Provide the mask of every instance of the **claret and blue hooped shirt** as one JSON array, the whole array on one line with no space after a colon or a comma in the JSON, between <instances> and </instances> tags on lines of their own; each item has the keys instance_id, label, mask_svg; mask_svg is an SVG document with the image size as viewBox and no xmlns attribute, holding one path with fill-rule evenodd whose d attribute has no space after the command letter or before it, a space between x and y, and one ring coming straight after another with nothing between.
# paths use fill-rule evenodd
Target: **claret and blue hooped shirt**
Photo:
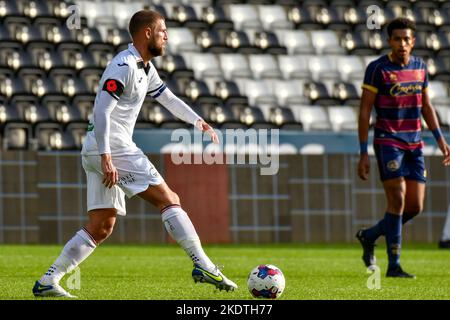
<instances>
[{"instance_id":1,"label":"claret and blue hooped shirt","mask_svg":"<svg viewBox=\"0 0 450 320\"><path fill-rule=\"evenodd\" d=\"M404 66L394 63L390 55L383 56L369 64L366 70L362 88L369 90L377 94L374 106L376 111L377 118L374 130L374 144L388 145L408 150L413 150L424 146L421 136L421 121L422 93L427 89L428 83L427 67L424 61L420 58L411 56L408 64Z\"/></svg>"}]
</instances>

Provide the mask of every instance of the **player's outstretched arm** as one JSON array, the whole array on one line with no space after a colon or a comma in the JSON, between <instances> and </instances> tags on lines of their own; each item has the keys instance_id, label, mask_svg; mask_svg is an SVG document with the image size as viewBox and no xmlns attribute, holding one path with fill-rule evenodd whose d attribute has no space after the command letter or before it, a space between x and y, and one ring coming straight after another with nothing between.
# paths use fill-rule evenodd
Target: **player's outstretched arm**
<instances>
[{"instance_id":1,"label":"player's outstretched arm","mask_svg":"<svg viewBox=\"0 0 450 320\"><path fill-rule=\"evenodd\" d=\"M213 142L217 144L219 143L219 140L217 135L212 127L202 119L199 119L196 124L196 127L201 130L201 131L206 132L210 135Z\"/></svg>"},{"instance_id":2,"label":"player's outstretched arm","mask_svg":"<svg viewBox=\"0 0 450 320\"><path fill-rule=\"evenodd\" d=\"M218 138L212 127L208 124L184 102L173 94L168 88L164 88L166 89L155 99L160 103L166 108L173 114L180 119L184 121L192 124L200 130L205 131L210 134L211 138L214 143L219 143Z\"/></svg>"},{"instance_id":3,"label":"player's outstretched arm","mask_svg":"<svg viewBox=\"0 0 450 320\"><path fill-rule=\"evenodd\" d=\"M436 113L432 105L431 104L427 90L424 90L422 94L422 114L425 121L428 127L432 132L435 138L440 149L444 156L443 164L446 166L450 165L450 150L448 145L441 131Z\"/></svg>"},{"instance_id":4,"label":"player's outstretched arm","mask_svg":"<svg viewBox=\"0 0 450 320\"><path fill-rule=\"evenodd\" d=\"M358 123L358 131L360 146L360 159L358 165L358 176L363 180L368 180L370 169L370 162L367 149L368 145L368 134L369 130L370 120L371 111L377 94L367 89L363 89L360 106L359 118Z\"/></svg>"}]
</instances>

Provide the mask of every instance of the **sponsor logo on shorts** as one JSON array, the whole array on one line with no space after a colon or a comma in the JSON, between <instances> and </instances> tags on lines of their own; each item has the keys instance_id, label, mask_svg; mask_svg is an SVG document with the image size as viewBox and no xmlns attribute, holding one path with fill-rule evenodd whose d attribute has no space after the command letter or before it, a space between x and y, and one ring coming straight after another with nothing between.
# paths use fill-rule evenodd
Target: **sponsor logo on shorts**
<instances>
[{"instance_id":1,"label":"sponsor logo on shorts","mask_svg":"<svg viewBox=\"0 0 450 320\"><path fill-rule=\"evenodd\" d=\"M153 166L150 170L150 174L152 177L156 177L158 176L158 172L157 171Z\"/></svg>"},{"instance_id":2,"label":"sponsor logo on shorts","mask_svg":"<svg viewBox=\"0 0 450 320\"><path fill-rule=\"evenodd\" d=\"M400 167L400 165L398 161L396 160L392 160L388 162L386 166L389 171L395 171L399 169Z\"/></svg>"},{"instance_id":3,"label":"sponsor logo on shorts","mask_svg":"<svg viewBox=\"0 0 450 320\"><path fill-rule=\"evenodd\" d=\"M121 186L126 185L132 183L136 181L134 174L130 174L132 173L129 174L125 176L120 177L118 183L116 184L123 185Z\"/></svg>"}]
</instances>

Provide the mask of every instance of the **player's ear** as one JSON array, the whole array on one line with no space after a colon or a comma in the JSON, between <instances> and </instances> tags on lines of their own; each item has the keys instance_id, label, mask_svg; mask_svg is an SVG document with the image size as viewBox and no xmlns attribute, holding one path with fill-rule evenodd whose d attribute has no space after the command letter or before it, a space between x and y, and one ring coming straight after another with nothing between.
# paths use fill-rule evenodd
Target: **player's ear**
<instances>
[{"instance_id":1,"label":"player's ear","mask_svg":"<svg viewBox=\"0 0 450 320\"><path fill-rule=\"evenodd\" d=\"M148 26L145 30L145 34L147 39L150 39L152 35L152 29L149 27Z\"/></svg>"}]
</instances>

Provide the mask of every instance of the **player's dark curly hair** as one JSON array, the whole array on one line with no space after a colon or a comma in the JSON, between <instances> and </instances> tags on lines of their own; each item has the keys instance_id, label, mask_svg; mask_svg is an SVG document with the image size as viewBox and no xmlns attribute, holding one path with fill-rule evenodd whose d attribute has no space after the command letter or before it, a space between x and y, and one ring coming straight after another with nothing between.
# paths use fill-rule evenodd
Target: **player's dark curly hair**
<instances>
[{"instance_id":1,"label":"player's dark curly hair","mask_svg":"<svg viewBox=\"0 0 450 320\"><path fill-rule=\"evenodd\" d=\"M166 18L159 13L155 11L151 10L141 10L135 13L134 13L130 20L129 25L129 32L132 38L133 38L136 33L144 26L150 26L152 29L156 23L161 19L163 20Z\"/></svg>"},{"instance_id":2,"label":"player's dark curly hair","mask_svg":"<svg viewBox=\"0 0 450 320\"><path fill-rule=\"evenodd\" d=\"M393 30L398 29L410 29L414 32L416 30L416 26L414 22L414 21L411 20L406 18L396 18L389 23L387 27L387 31L389 38L393 35L392 34Z\"/></svg>"}]
</instances>

